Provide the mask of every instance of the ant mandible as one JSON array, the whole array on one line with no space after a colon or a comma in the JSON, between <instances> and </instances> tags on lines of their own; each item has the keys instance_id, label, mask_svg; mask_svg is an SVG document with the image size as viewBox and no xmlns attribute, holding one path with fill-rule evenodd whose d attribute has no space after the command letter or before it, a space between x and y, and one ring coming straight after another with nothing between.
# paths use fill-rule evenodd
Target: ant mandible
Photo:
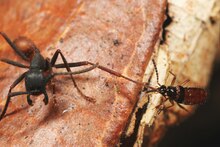
<instances>
[{"instance_id":1,"label":"ant mandible","mask_svg":"<svg viewBox=\"0 0 220 147\"><path fill-rule=\"evenodd\" d=\"M100 69L116 76L121 77L135 83L140 83L133 80L117 72L103 66L87 61L68 63L61 51L58 49L53 56L51 60L48 58L45 59L41 54L39 50L36 46L32 41L25 37L20 37L16 39L12 42L6 34L2 32L0 33L7 42L15 52L19 56L24 60L30 63L30 65L24 65L20 63L4 58L0 58L0 61L15 66L28 69L28 70L17 78L10 87L5 105L3 110L0 116L0 120L3 118L7 110L11 97L27 94L27 100L28 104L32 106L32 101L30 97L32 95L37 95L44 94L44 98L43 100L46 106L48 103L48 96L46 90L46 86L49 81L55 76L62 75L70 75L73 83L76 88L81 95L87 100L93 103L95 103L94 99L83 94L83 93L78 87L72 75L84 73L92 70L96 68ZM26 92L11 92L13 88L23 80L25 78L25 82ZM92 66L75 72L71 72L70 67L84 66L86 65L90 65ZM59 68L66 68L67 72L63 72L55 73L52 71L52 67ZM60 64L54 65L59 55L60 55L64 64Z\"/></svg>"},{"instance_id":2,"label":"ant mandible","mask_svg":"<svg viewBox=\"0 0 220 147\"><path fill-rule=\"evenodd\" d=\"M168 86L162 85L159 83L159 79L158 72L155 61L153 59L152 61L155 69L157 80L157 82L159 86L158 88L153 87L146 85L145 84L144 90L147 93L153 92L157 92L164 96L165 98L165 100L161 103L163 103L168 100L169 100L171 104L172 105L166 108L169 108L175 105L174 104L175 102L178 106L186 111L188 110L180 104L190 105L201 104L205 102L207 97L207 91L201 88L191 87L184 87L179 85L177 86L172 86L175 83L176 77L172 72L170 72L174 77L174 78L171 83L171 86ZM152 90L147 90L146 88L150 88ZM184 82L184 83L188 82L188 80Z\"/></svg>"}]
</instances>

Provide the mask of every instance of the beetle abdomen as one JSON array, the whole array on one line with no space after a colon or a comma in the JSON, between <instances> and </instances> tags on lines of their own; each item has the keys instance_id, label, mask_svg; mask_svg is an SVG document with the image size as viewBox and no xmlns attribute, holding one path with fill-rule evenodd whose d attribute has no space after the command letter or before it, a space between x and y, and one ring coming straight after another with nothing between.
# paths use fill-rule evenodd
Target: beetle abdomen
<instances>
[{"instance_id":1,"label":"beetle abdomen","mask_svg":"<svg viewBox=\"0 0 220 147\"><path fill-rule=\"evenodd\" d=\"M184 99L183 104L189 105L200 104L205 103L207 97L207 93L204 89L200 88L184 88Z\"/></svg>"}]
</instances>

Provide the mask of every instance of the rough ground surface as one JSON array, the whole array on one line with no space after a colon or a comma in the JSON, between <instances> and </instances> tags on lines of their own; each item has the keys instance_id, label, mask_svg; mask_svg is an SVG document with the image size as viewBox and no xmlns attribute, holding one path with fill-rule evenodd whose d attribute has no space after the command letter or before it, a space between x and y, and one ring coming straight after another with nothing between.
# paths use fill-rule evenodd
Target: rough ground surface
<instances>
[{"instance_id":1,"label":"rough ground surface","mask_svg":"<svg viewBox=\"0 0 220 147\"><path fill-rule=\"evenodd\" d=\"M0 0L0 31L7 33L10 38L14 39L20 35L31 38L42 51L43 56L51 58L56 49L61 49L69 62L88 60L92 62L98 62L102 65L124 74L136 80L141 81L155 44L158 40L164 18L164 12L166 4L165 0L131 0L127 1L121 0L115 1L93 0L76 1L68 0L61 1L57 0L33 0L20 1L18 0ZM26 100L26 96L18 96L12 99L7 112L7 116L0 122L0 142L1 146L12 145L28 146L29 145L35 146L46 145L50 146L55 145L78 146L114 146L116 145L137 100L141 86L137 85L99 70L99 69L75 77L80 89L87 95L98 100L94 105L83 99L73 86L69 77L58 77L53 80L56 85L56 92L53 96L51 87L46 88L50 99L49 103L46 107L42 100L43 96L32 97L35 103L33 107L28 106ZM1 109L4 105L6 96L11 83L25 70L2 63L0 63L0 89L0 99ZM0 37L0 57L6 57L27 64L16 56L4 40ZM22 81L13 91L19 91L24 90L24 84Z\"/></svg>"}]
</instances>

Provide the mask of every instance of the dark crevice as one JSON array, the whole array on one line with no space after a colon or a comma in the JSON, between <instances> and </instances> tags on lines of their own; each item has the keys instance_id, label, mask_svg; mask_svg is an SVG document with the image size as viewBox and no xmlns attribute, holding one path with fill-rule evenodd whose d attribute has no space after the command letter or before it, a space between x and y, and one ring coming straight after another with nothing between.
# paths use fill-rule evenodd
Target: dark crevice
<instances>
[{"instance_id":1,"label":"dark crevice","mask_svg":"<svg viewBox=\"0 0 220 147\"><path fill-rule=\"evenodd\" d=\"M166 40L167 34L167 32L166 27L170 25L171 24L173 20L172 19L169 15L169 10L168 5L167 5L165 13L166 17L166 19L163 24L162 29L162 37L160 43L160 44L164 44Z\"/></svg>"},{"instance_id":2,"label":"dark crevice","mask_svg":"<svg viewBox=\"0 0 220 147\"><path fill-rule=\"evenodd\" d=\"M149 103L149 98L148 96L148 101L140 108L138 108L137 112L135 114L135 119L136 117L134 130L133 133L129 136L124 135L126 134L122 134L120 140L120 147L133 147L134 143L136 142L138 133L141 120L147 109L147 107ZM149 78L147 82L148 83L150 83L153 73L152 73ZM148 89L144 89L147 87L143 87L145 88L141 91L149 90ZM130 122L129 124L128 122L128 126L125 128L129 127ZM137 105L137 103L135 107L136 109ZM133 114L135 110L134 108L133 112ZM146 142L146 138L144 141Z\"/></svg>"},{"instance_id":3,"label":"dark crevice","mask_svg":"<svg viewBox=\"0 0 220 147\"><path fill-rule=\"evenodd\" d=\"M131 136L125 136L125 134L123 135L122 136L120 140L120 147L133 147L134 144L137 138L138 131L139 127L142 117L146 111L148 104L149 103L145 103L142 108L139 108L135 115L136 117L135 125L134 130L134 131Z\"/></svg>"},{"instance_id":4,"label":"dark crevice","mask_svg":"<svg viewBox=\"0 0 220 147\"><path fill-rule=\"evenodd\" d=\"M143 116L147 109L148 103L145 103L142 108L139 108L135 115L136 117L134 130L133 133L129 136L124 135L126 134L122 134L121 138L120 139L120 147L133 147L133 146L136 141L138 133L141 120ZM173 21L171 17L169 16L168 11L169 13L168 5L167 5L165 13L166 17L166 19L163 24L162 29L163 27L162 32L162 37L160 43L161 45L165 43L167 38L166 39L167 35L167 29L166 31L167 26L169 26ZM144 144L147 144L149 140L147 139L149 138L144 138L144 140L142 140L146 143ZM150 77L149 81L151 79Z\"/></svg>"}]
</instances>

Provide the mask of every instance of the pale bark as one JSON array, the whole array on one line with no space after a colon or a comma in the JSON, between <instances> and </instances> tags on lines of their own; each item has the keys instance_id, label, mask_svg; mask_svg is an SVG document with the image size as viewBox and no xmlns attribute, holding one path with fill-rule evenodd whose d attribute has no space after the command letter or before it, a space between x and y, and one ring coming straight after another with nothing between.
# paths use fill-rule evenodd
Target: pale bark
<instances>
[{"instance_id":1,"label":"pale bark","mask_svg":"<svg viewBox=\"0 0 220 147\"><path fill-rule=\"evenodd\" d=\"M174 77L168 72L171 71L175 74L177 79L174 86L178 85L187 80L191 80L184 86L189 87L200 87L205 89L208 85L209 80L212 69L213 61L217 53L217 48L219 48L220 24L220 0L197 0L193 1L189 0L168 0L168 15L172 22L164 28L165 33L165 42L156 46L157 51L153 57L156 61L159 74L159 83L170 86L172 80ZM189 112L185 111L176 105L173 107L162 112L158 115L158 110L154 107L161 104L162 95L158 94L146 94L142 93L138 106L133 114L130 125L127 130L127 136L131 135L133 132L137 110L143 107L143 105L147 103L147 109L141 119L138 131L136 142L134 146L139 146L143 145L143 139L150 140L143 146L152 146L160 140L167 130L168 126L176 124L182 120L193 114L197 106L185 106ZM148 81L153 73L150 84L154 86L157 85L156 78L153 66L149 65L146 71L146 75L144 81ZM168 106L171 104L167 101L164 105Z\"/></svg>"}]
</instances>

